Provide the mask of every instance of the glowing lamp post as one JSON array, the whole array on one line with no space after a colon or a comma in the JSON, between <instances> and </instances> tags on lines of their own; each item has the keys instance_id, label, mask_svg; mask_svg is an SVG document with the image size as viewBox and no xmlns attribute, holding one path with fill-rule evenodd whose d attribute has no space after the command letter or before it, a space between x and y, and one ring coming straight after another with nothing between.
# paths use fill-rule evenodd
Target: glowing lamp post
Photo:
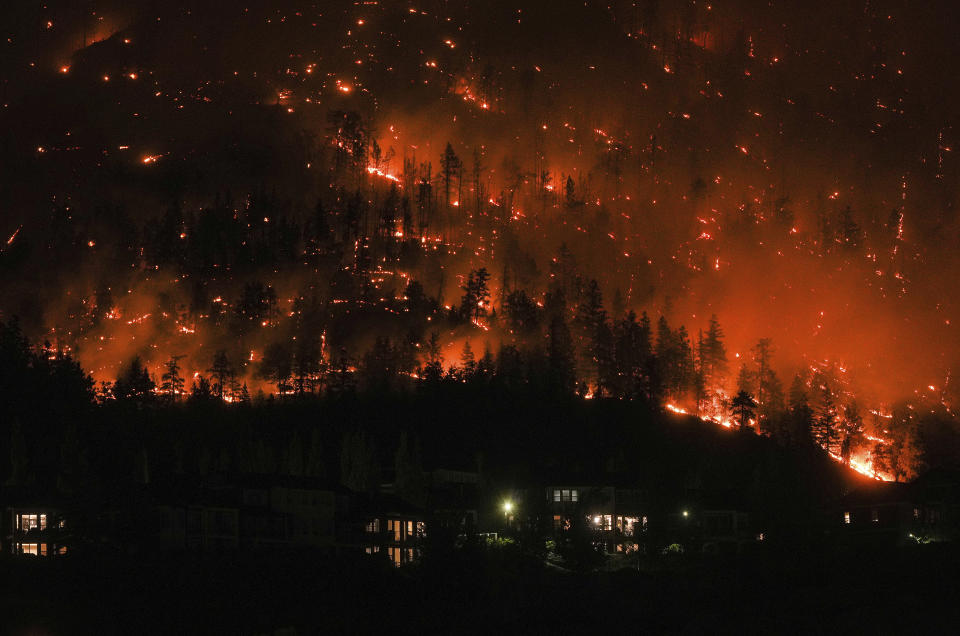
<instances>
[{"instance_id":1,"label":"glowing lamp post","mask_svg":"<svg viewBox=\"0 0 960 636\"><path fill-rule=\"evenodd\" d=\"M511 526L513 521L513 517L514 503L510 500L505 500L502 505L502 509L504 514L505 522L507 526Z\"/></svg>"}]
</instances>

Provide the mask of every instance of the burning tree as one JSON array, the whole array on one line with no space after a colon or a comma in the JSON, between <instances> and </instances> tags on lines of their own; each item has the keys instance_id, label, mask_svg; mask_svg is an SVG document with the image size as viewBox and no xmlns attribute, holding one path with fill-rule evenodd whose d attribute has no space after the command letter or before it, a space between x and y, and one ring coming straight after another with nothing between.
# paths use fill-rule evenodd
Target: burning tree
<instances>
[{"instance_id":1,"label":"burning tree","mask_svg":"<svg viewBox=\"0 0 960 636\"><path fill-rule=\"evenodd\" d=\"M490 298L488 283L490 279L490 275L484 266L477 270L471 270L466 283L462 288L464 294L461 301L460 310L463 317L479 325L481 317L487 316Z\"/></svg>"}]
</instances>

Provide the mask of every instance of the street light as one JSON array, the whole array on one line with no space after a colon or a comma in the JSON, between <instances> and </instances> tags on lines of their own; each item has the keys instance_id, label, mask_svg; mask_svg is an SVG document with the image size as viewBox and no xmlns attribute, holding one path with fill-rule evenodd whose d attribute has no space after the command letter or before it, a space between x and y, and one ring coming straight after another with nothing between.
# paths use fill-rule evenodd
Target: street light
<instances>
[{"instance_id":1,"label":"street light","mask_svg":"<svg viewBox=\"0 0 960 636\"><path fill-rule=\"evenodd\" d=\"M513 508L514 505L512 501L506 500L508 501L504 501L503 506L503 510L505 514L508 514L512 512Z\"/></svg>"}]
</instances>

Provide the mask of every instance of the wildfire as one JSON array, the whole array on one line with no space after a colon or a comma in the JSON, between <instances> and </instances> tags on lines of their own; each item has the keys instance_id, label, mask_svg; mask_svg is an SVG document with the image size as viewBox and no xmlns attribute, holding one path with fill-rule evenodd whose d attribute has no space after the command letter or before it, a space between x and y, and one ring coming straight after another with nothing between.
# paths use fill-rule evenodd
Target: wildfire
<instances>
[{"instance_id":1,"label":"wildfire","mask_svg":"<svg viewBox=\"0 0 960 636\"><path fill-rule=\"evenodd\" d=\"M401 179L395 175L388 173L381 169L373 166L368 166L366 170L369 174L384 178L399 184L402 188Z\"/></svg>"}]
</instances>

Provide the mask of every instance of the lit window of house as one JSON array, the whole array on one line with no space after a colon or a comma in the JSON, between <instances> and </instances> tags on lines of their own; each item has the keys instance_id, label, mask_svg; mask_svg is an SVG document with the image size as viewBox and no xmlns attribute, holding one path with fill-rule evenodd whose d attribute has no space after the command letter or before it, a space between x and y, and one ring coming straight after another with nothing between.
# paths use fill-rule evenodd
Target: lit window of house
<instances>
[{"instance_id":1,"label":"lit window of house","mask_svg":"<svg viewBox=\"0 0 960 636\"><path fill-rule=\"evenodd\" d=\"M377 546L370 546L365 548L365 553L370 555L374 554L379 553L381 547Z\"/></svg>"},{"instance_id":2,"label":"lit window of house","mask_svg":"<svg viewBox=\"0 0 960 636\"><path fill-rule=\"evenodd\" d=\"M566 489L562 489L562 497L563 501L568 502L566 501L571 501L571 495L570 490Z\"/></svg>"},{"instance_id":3,"label":"lit window of house","mask_svg":"<svg viewBox=\"0 0 960 636\"><path fill-rule=\"evenodd\" d=\"M849 512L844 512L844 523L846 524L850 524L851 522L851 513Z\"/></svg>"},{"instance_id":4,"label":"lit window of house","mask_svg":"<svg viewBox=\"0 0 960 636\"><path fill-rule=\"evenodd\" d=\"M571 491L571 497L570 501L574 502L578 502L578 490L574 489L572 490Z\"/></svg>"},{"instance_id":5,"label":"lit window of house","mask_svg":"<svg viewBox=\"0 0 960 636\"><path fill-rule=\"evenodd\" d=\"M19 526L21 530L26 531L37 529L42 530L46 530L47 518L47 514L21 514L19 517Z\"/></svg>"},{"instance_id":6,"label":"lit window of house","mask_svg":"<svg viewBox=\"0 0 960 636\"><path fill-rule=\"evenodd\" d=\"M425 522L419 520L416 524L416 537L425 537Z\"/></svg>"},{"instance_id":7,"label":"lit window of house","mask_svg":"<svg viewBox=\"0 0 960 636\"><path fill-rule=\"evenodd\" d=\"M405 533L405 537L410 537L414 536L414 521L405 521L405 527L406 531Z\"/></svg>"},{"instance_id":8,"label":"lit window of house","mask_svg":"<svg viewBox=\"0 0 960 636\"><path fill-rule=\"evenodd\" d=\"M635 531L639 530L640 519L637 517L630 517L618 516L616 525L618 530L626 536L634 536Z\"/></svg>"},{"instance_id":9,"label":"lit window of house","mask_svg":"<svg viewBox=\"0 0 960 636\"><path fill-rule=\"evenodd\" d=\"M43 543L24 543L19 545L20 551L22 554L26 554L38 556L45 556L47 553L47 544Z\"/></svg>"},{"instance_id":10,"label":"lit window of house","mask_svg":"<svg viewBox=\"0 0 960 636\"><path fill-rule=\"evenodd\" d=\"M395 566L400 566L401 562L402 555L401 548L393 547L388 547L388 557Z\"/></svg>"},{"instance_id":11,"label":"lit window of house","mask_svg":"<svg viewBox=\"0 0 960 636\"><path fill-rule=\"evenodd\" d=\"M561 515L553 515L553 526L555 531L559 531L562 528L563 522Z\"/></svg>"},{"instance_id":12,"label":"lit window of house","mask_svg":"<svg viewBox=\"0 0 960 636\"><path fill-rule=\"evenodd\" d=\"M389 519L387 522L387 531L393 534L393 540L399 543L401 539L402 526L401 521L397 520Z\"/></svg>"},{"instance_id":13,"label":"lit window of house","mask_svg":"<svg viewBox=\"0 0 960 636\"><path fill-rule=\"evenodd\" d=\"M379 519L375 519L366 523L365 530L368 533L380 533L380 528Z\"/></svg>"},{"instance_id":14,"label":"lit window of house","mask_svg":"<svg viewBox=\"0 0 960 636\"><path fill-rule=\"evenodd\" d=\"M561 491L562 490L556 489L554 490L553 491L553 501L556 502L561 502Z\"/></svg>"}]
</instances>

